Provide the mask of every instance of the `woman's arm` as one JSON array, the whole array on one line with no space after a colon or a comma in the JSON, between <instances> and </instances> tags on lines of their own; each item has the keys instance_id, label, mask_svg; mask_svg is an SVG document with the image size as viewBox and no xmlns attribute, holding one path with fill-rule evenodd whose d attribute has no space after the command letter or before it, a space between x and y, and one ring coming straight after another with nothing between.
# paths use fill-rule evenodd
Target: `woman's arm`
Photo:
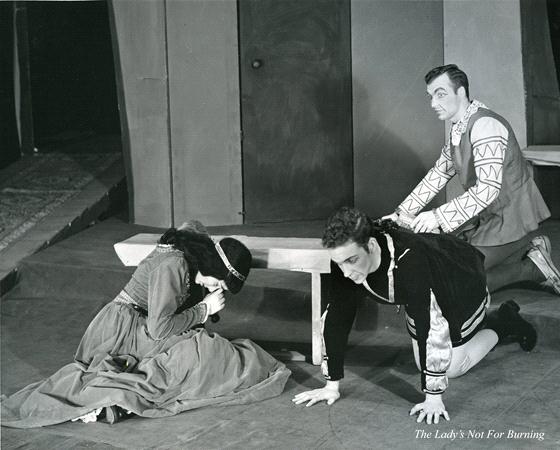
<instances>
[{"instance_id":1,"label":"woman's arm","mask_svg":"<svg viewBox=\"0 0 560 450\"><path fill-rule=\"evenodd\" d=\"M149 336L156 340L164 339L172 335L177 335L199 323L204 323L207 316L207 306L202 302L178 314L176 312L180 304L183 287L188 279L188 270L186 262L183 257L176 255L171 255L166 258L150 273L148 289L148 309L147 328Z\"/></svg>"}]
</instances>

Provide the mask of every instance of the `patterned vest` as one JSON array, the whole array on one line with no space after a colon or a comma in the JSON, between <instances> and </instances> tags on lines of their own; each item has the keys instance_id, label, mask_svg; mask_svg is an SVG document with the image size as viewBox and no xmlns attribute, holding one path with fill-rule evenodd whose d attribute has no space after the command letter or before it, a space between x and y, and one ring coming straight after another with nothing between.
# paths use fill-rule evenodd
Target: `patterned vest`
<instances>
[{"instance_id":1,"label":"patterned vest","mask_svg":"<svg viewBox=\"0 0 560 450\"><path fill-rule=\"evenodd\" d=\"M475 122L482 117L490 117L500 122L508 131L507 148L505 152L502 173L502 186L498 197L476 217L454 232L459 236L476 246L490 246L501 245L518 240L537 228L539 223L551 215L528 169L528 165L521 152L515 135L510 125L504 118L490 110L481 107L470 119L466 131L462 136L458 147L451 144L451 153L455 169L463 189L467 190L475 184L477 179L473 162L473 151L471 139L471 131ZM492 152L489 145L484 151ZM490 176L498 175L490 172Z\"/></svg>"}]
</instances>

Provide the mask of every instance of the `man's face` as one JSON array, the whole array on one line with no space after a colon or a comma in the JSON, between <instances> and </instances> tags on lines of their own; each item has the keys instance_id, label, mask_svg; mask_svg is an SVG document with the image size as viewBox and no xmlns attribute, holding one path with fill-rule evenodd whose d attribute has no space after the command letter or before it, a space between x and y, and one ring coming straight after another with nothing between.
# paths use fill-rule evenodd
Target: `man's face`
<instances>
[{"instance_id":1,"label":"man's face","mask_svg":"<svg viewBox=\"0 0 560 450\"><path fill-rule=\"evenodd\" d=\"M366 279L368 274L372 272L376 269L376 261L378 261L378 256L373 249L373 245L369 245L370 251L366 251L363 246L359 245L353 241L349 240L344 244L340 246L328 249L330 257L340 268L346 278L347 277L357 284L362 284Z\"/></svg>"},{"instance_id":2,"label":"man's face","mask_svg":"<svg viewBox=\"0 0 560 450\"><path fill-rule=\"evenodd\" d=\"M431 100L431 106L437 114L438 119L443 120L450 120L453 122L460 120L461 113L460 108L463 101L466 97L463 87L459 88L456 93L450 79L446 73L444 73L436 78L429 84L427 86L427 93Z\"/></svg>"}]
</instances>

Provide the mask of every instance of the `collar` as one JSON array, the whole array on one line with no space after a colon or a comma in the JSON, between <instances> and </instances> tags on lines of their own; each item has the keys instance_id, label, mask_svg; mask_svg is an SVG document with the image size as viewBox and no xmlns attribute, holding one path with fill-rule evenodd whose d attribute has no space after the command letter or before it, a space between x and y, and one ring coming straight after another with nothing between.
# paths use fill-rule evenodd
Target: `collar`
<instances>
[{"instance_id":1,"label":"collar","mask_svg":"<svg viewBox=\"0 0 560 450\"><path fill-rule=\"evenodd\" d=\"M462 136L467 129L468 123L472 115L476 113L479 108L483 108L488 109L485 105L477 100L473 100L468 107L463 116L460 120L452 125L450 133L450 141L453 146L458 146Z\"/></svg>"},{"instance_id":2,"label":"collar","mask_svg":"<svg viewBox=\"0 0 560 450\"><path fill-rule=\"evenodd\" d=\"M394 288L394 276L393 271L396 267L395 260L395 249L392 237L387 233L383 233L383 235L386 239L386 242L389 253L389 265L387 270L388 290L388 298L385 298L378 294L371 288L366 279L362 284L367 290L379 298L386 302L391 303L395 303Z\"/></svg>"}]
</instances>

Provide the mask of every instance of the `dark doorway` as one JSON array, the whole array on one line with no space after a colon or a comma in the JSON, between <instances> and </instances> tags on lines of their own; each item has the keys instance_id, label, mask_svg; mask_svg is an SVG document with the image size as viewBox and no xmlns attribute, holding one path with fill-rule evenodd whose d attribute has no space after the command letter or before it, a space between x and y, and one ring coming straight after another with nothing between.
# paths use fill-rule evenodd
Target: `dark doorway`
<instances>
[{"instance_id":1,"label":"dark doorway","mask_svg":"<svg viewBox=\"0 0 560 450\"><path fill-rule=\"evenodd\" d=\"M338 206L353 202L351 97L351 66L349 0L239 0L240 63L244 199L245 223L277 221L324 219Z\"/></svg>"},{"instance_id":2,"label":"dark doorway","mask_svg":"<svg viewBox=\"0 0 560 450\"><path fill-rule=\"evenodd\" d=\"M553 57L555 62L558 84L560 87L560 1L556 0L547 0L547 5L549 26L550 30L551 42Z\"/></svg>"},{"instance_id":3,"label":"dark doorway","mask_svg":"<svg viewBox=\"0 0 560 450\"><path fill-rule=\"evenodd\" d=\"M18 138L16 116L14 92L14 28L13 24L14 4L11 2L0 2L0 104L2 121L0 119L0 169L5 167L14 162L20 158L20 146Z\"/></svg>"},{"instance_id":4,"label":"dark doorway","mask_svg":"<svg viewBox=\"0 0 560 450\"><path fill-rule=\"evenodd\" d=\"M32 107L34 143L39 152L52 151L76 151L97 152L120 151L120 129L109 19L106 1L70 2L37 2L22 2L27 9L27 26L29 49L30 86ZM91 142L86 146L75 146L75 142Z\"/></svg>"}]
</instances>

